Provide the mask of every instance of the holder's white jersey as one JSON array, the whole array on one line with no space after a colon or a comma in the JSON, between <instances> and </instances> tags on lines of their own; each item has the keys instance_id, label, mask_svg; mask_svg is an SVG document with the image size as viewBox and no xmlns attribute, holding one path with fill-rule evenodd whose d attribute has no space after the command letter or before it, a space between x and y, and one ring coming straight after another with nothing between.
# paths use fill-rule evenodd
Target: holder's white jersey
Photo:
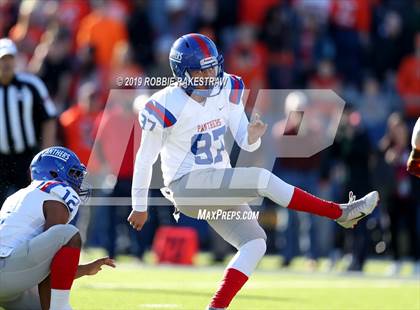
<instances>
[{"instance_id":1,"label":"holder's white jersey","mask_svg":"<svg viewBox=\"0 0 420 310\"><path fill-rule=\"evenodd\" d=\"M416 122L415 126L413 130L412 138L411 142L413 150L414 149L420 150L420 117L419 117Z\"/></svg>"},{"instance_id":2,"label":"holder's white jersey","mask_svg":"<svg viewBox=\"0 0 420 310\"><path fill-rule=\"evenodd\" d=\"M134 210L143 211L147 209L147 193L150 185L153 165L160 153L161 159L161 165L165 186L173 181L194 170L211 168L221 169L231 167L229 155L225 149L224 136L228 127L240 148L250 151L256 150L260 145L260 139L252 145L248 144L248 121L242 101L244 86L242 79L236 76L224 73L224 87L218 95L212 97L208 97L204 103L200 103L191 98L181 87L174 85L169 86L154 94L148 101L139 115L139 120L143 130L141 144L136 159L133 180L132 197Z\"/></svg>"},{"instance_id":3,"label":"holder's white jersey","mask_svg":"<svg viewBox=\"0 0 420 310\"><path fill-rule=\"evenodd\" d=\"M65 204L69 211L69 222L73 219L77 212L80 204L80 198L74 189L64 183L56 181L34 181L28 186L20 190L6 199L0 211L0 257L8 257L16 247L42 233L44 229L45 219L43 211L43 205L44 201L53 200L61 202Z\"/></svg>"}]
</instances>

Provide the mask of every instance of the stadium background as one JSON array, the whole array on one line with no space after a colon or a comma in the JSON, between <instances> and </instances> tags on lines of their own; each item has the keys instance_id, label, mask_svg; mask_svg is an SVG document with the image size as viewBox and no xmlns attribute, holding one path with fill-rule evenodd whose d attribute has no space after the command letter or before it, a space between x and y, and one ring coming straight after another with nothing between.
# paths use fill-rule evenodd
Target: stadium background
<instances>
[{"instance_id":1,"label":"stadium background","mask_svg":"<svg viewBox=\"0 0 420 310\"><path fill-rule=\"evenodd\" d=\"M420 0L372 0L230 0L85 1L81 0L35 1L0 0L0 34L14 39L20 52L17 58L18 68L36 73L46 84L52 98L60 111L57 143L72 148L86 164L96 138L101 142L102 158L94 159L98 164L90 165L91 173L117 186L95 195L112 197L129 195L133 153L138 144L132 132L121 171L113 166L113 143L125 124L137 118L130 102L118 103L104 121L102 113L110 91L117 88L116 77L171 76L168 60L168 52L173 41L184 33L199 32L214 39L225 58L225 70L243 77L246 87L251 90L248 113L259 89L334 89L347 103L348 108L333 147L303 162L292 159L277 160L273 171L291 183L326 198L345 201L348 189L352 188L359 196L373 188L378 188L382 195L381 206L369 219L361 223L355 230L345 231L330 221L276 209L266 201L260 220L269 235L269 253L279 255L282 266L288 266L296 256L306 256L311 267L316 269L319 257L330 257L332 265L344 255L349 258L346 269L361 271L367 257L384 258L396 261L407 258L419 264L420 238L419 183L405 172L405 163L410 150L410 133L416 119L420 114ZM125 220L131 207L96 206L82 210L77 224L84 232L87 247L105 247L110 255L129 254L141 259L150 246L157 228L162 225L189 225L199 232L200 248L211 252L215 262L222 261L231 251L203 222L185 219L176 224L171 216L172 208L151 207L149 222L140 234L130 230ZM102 137L95 137L100 122L107 124ZM276 102L266 101L266 110L276 109ZM398 265L391 265L390 273L398 273Z\"/></svg>"}]
</instances>

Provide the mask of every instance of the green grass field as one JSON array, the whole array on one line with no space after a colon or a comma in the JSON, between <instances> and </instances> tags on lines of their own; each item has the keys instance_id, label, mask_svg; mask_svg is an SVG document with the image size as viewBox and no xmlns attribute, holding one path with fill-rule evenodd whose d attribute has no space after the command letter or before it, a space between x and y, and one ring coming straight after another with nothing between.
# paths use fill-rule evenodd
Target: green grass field
<instances>
[{"instance_id":1,"label":"green grass field","mask_svg":"<svg viewBox=\"0 0 420 310\"><path fill-rule=\"evenodd\" d=\"M420 280L409 275L411 267L407 262L404 268L402 277L390 278L383 275L389 262L369 261L364 275L344 274L338 271L327 272L326 261L321 264L318 272L310 272L303 260L299 260L287 271L278 269L278 257L266 257L256 272L236 298L229 309L315 309L319 310L330 309L345 310L343 309L420 310ZM85 277L76 281L72 294L71 302L75 309L204 309L217 286L223 271L223 266L207 266L202 254L198 261L198 266L191 267L158 266L151 264L137 264L124 257L119 260L117 269L107 269L93 277Z\"/></svg>"}]
</instances>

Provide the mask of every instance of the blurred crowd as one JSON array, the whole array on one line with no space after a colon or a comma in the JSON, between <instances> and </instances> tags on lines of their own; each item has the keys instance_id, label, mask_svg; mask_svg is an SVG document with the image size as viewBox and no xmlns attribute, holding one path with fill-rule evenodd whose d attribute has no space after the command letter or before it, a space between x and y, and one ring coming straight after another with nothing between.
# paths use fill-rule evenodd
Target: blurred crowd
<instances>
[{"instance_id":1,"label":"blurred crowd","mask_svg":"<svg viewBox=\"0 0 420 310\"><path fill-rule=\"evenodd\" d=\"M330 256L332 269L342 254L349 258L348 270L361 271L368 255L390 255L395 263L389 273L396 274L400 271L402 258L408 257L417 263L416 267L420 273L420 211L419 181L408 175L404 168L410 149L410 133L415 121L420 115L420 0L232 0L228 1L218 0L0 0L0 36L12 38L19 50L17 61L19 69L35 73L45 82L52 98L60 112L58 142L74 150L95 176L108 185L107 197L129 197L134 155L141 139L134 102L136 92L130 92L126 97L110 98L110 90L122 88L116 82L118 77L171 76L168 55L172 42L184 33L197 32L207 35L216 42L225 59L225 71L241 76L250 92L246 107L250 113L260 89L332 89L346 101L347 105L333 146L308 159L278 158L272 170L288 182L328 199L346 201L349 189L359 196L376 187L382 194L381 206L373 216L351 231L345 231L329 221L276 208L268 202L264 203L261 221L269 234L269 252L282 254L282 266L288 266L296 256L306 255L312 267L317 268L319 257ZM156 228L162 225L176 225L169 210L152 207L150 220L141 235L135 233L124 223L130 207L107 207L87 208L80 216L78 225L84 225L88 245L105 247L112 258L123 251L142 259L145 250L149 248ZM215 261L221 260L230 252L204 224L185 219L184 224L198 228L202 248L213 251ZM264 115L285 110L288 98L283 102L267 99L259 106ZM268 135L279 136L277 120L267 119L273 129ZM306 100L295 93L300 105ZM91 158L92 149L98 156ZM116 152L115 147L121 147L122 152ZM151 191L151 195L159 196L158 192Z\"/></svg>"}]
</instances>

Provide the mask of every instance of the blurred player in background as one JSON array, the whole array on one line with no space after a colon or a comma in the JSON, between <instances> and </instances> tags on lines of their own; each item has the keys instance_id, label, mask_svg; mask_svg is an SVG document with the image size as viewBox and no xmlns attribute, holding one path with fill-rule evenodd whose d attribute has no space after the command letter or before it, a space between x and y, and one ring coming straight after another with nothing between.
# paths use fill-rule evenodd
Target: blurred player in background
<instances>
[{"instance_id":1,"label":"blurred player in background","mask_svg":"<svg viewBox=\"0 0 420 310\"><path fill-rule=\"evenodd\" d=\"M77 228L68 223L74 218L83 199L89 192L81 187L86 173L86 168L72 151L63 147L50 147L40 152L34 157L30 166L32 183L6 199L0 214L0 275L0 305L8 310L19 309L31 310L35 309L70 310L69 296L73 280L82 276L96 274L105 265L115 267L113 260L104 257L86 265L78 265L82 241Z\"/></svg>"},{"instance_id":2,"label":"blurred player in background","mask_svg":"<svg viewBox=\"0 0 420 310\"><path fill-rule=\"evenodd\" d=\"M257 114L250 124L245 113L242 98L244 83L240 77L225 73L223 69L223 58L212 41L206 36L199 34L187 34L175 41L171 49L169 59L174 76L183 82L171 85L154 94L146 104L139 118L143 131L141 145L136 158L132 192L133 200L133 210L128 219L133 228L140 230L147 219L147 199L152 173L152 167L160 153L166 194L179 210L185 215L196 218L200 208L231 210L241 213L250 211L249 202L260 197L266 197L281 206L330 218L342 226L348 228L354 227L358 221L372 212L377 204L379 197L377 192L372 192L357 201L354 196L347 204L340 204L320 199L298 188L288 184L267 170L259 168L231 168L229 154L225 149L224 136L228 127L239 146L246 151L252 152L259 148L261 139L267 128ZM238 250L236 254L229 264L219 288L207 309L226 309L234 297L246 282L266 251L266 234L256 220L229 220L213 219L208 221L211 227Z\"/></svg>"},{"instance_id":3,"label":"blurred player in background","mask_svg":"<svg viewBox=\"0 0 420 310\"><path fill-rule=\"evenodd\" d=\"M407 171L414 175L418 177L420 177L420 118L418 118L413 131L411 143L412 147L412 152L411 150L410 156L407 163Z\"/></svg>"}]
</instances>

